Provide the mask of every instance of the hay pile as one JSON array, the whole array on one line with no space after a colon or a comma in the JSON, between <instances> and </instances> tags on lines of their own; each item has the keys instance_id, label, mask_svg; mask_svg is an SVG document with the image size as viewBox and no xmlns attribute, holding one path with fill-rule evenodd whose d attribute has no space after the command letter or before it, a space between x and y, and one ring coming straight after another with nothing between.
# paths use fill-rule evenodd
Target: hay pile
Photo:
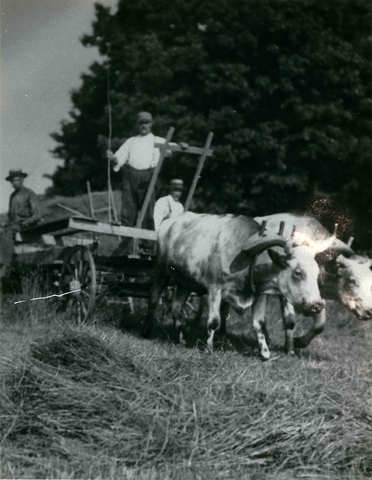
<instances>
[{"instance_id":1,"label":"hay pile","mask_svg":"<svg viewBox=\"0 0 372 480\"><path fill-rule=\"evenodd\" d=\"M109 459L127 466L138 465L155 458L161 451L165 458L174 456L177 452L177 439L167 438L166 425L153 416L153 408L147 408L147 396L153 394L148 375L144 370L134 364L128 353L122 353L93 335L70 331L47 343L33 345L27 358L7 376L5 388L6 394L3 398L4 414L1 418L1 430L5 433L4 443L17 447L19 454L11 454L9 460L13 465L17 464L20 470L31 468L33 472L43 471L44 456L68 459L72 471L79 472L78 477L86 476L86 467L83 458L94 464L98 457ZM154 401L160 402L160 394L156 391Z\"/></svg>"},{"instance_id":2,"label":"hay pile","mask_svg":"<svg viewBox=\"0 0 372 480\"><path fill-rule=\"evenodd\" d=\"M156 472L145 478L200 478L201 472L209 473L204 478L249 478L248 473L258 472L291 478L290 472L321 474L325 472L332 478L351 478L355 475L366 478L372 474L372 417L361 402L357 404L349 398L350 379L341 368L335 384L335 373L330 374L328 386L317 370L296 359L284 359L264 364L252 358L248 361L237 354L213 355L131 339L117 344L104 339L96 332L69 330L47 343L40 341L32 346L29 355L12 368L5 380L2 415L0 426L4 436L3 472L7 476L41 478L128 478L128 469L144 472L155 466Z\"/></svg>"}]
</instances>

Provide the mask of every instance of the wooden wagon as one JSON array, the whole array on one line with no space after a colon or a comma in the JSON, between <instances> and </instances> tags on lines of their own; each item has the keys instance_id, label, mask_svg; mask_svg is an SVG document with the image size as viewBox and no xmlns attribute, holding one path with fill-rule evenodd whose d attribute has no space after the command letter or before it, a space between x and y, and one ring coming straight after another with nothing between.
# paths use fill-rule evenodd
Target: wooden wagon
<instances>
[{"instance_id":1,"label":"wooden wagon","mask_svg":"<svg viewBox=\"0 0 372 480\"><path fill-rule=\"evenodd\" d=\"M40 268L47 273L52 293L61 297L73 307L79 321L87 321L94 309L98 297L113 296L117 298L148 298L152 283L156 254L140 250L139 241L156 242L157 236L156 231L143 229L142 224L151 195L154 190L164 158L169 151L180 152L182 148L170 144L174 129L170 127L164 144L155 145L161 150L160 159L151 179L146 196L135 227L120 226L115 217L113 221L104 222L96 218L93 202L91 202L91 216L76 215L53 221L42 222L36 226L27 228L16 234L15 254L12 267L13 271ZM210 148L213 134L209 133L204 148L190 146L181 152L198 155L199 161L185 203L185 212L189 209L204 162L213 152ZM128 238L132 240L132 252L121 253L121 243Z\"/></svg>"}]
</instances>

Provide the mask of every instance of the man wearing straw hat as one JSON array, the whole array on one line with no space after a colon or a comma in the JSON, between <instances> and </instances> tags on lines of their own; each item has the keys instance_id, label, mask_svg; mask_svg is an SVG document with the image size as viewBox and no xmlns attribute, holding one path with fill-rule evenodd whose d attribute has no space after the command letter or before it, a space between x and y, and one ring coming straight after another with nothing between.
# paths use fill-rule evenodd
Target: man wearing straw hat
<instances>
[{"instance_id":1,"label":"man wearing straw hat","mask_svg":"<svg viewBox=\"0 0 372 480\"><path fill-rule=\"evenodd\" d=\"M9 210L8 215L9 223L5 225L3 230L0 235L0 277L4 276L8 267L10 266L14 250L14 241L15 233L27 227L37 224L41 219L39 202L35 193L30 189L23 186L24 180L28 174L20 170L10 170L9 174L6 178L12 185L15 191L10 195L9 206Z\"/></svg>"},{"instance_id":2,"label":"man wearing straw hat","mask_svg":"<svg viewBox=\"0 0 372 480\"><path fill-rule=\"evenodd\" d=\"M151 113L147 112L140 112L137 119L138 129L138 135L127 139L123 145L113 154L109 150L108 155L114 166L114 171L118 171L123 167L123 184L122 197L121 224L127 226L134 226L136 222L138 214L143 204L152 175L160 157L160 149L154 146L155 143L164 143L166 139L153 135L152 130L153 117ZM153 212L155 201L154 191L144 218L144 227L152 230L153 220ZM188 143L179 143L180 147L185 150L188 146Z\"/></svg>"},{"instance_id":3,"label":"man wearing straw hat","mask_svg":"<svg viewBox=\"0 0 372 480\"><path fill-rule=\"evenodd\" d=\"M180 198L184 189L183 181L179 179L172 179L169 186L169 195L159 198L155 204L154 211L154 220L155 230L158 231L163 220L170 218L174 216L178 215L184 211L184 207L180 201Z\"/></svg>"}]
</instances>

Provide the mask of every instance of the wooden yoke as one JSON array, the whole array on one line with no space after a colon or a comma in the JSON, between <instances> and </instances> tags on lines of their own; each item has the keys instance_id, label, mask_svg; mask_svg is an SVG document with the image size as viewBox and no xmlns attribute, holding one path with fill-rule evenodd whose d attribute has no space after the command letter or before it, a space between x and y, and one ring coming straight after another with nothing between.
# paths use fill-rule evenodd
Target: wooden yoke
<instances>
[{"instance_id":1,"label":"wooden yoke","mask_svg":"<svg viewBox=\"0 0 372 480\"><path fill-rule=\"evenodd\" d=\"M159 161L153 173L146 195L143 206L137 220L136 227L138 228L142 228L142 223L152 194L154 190L155 186L162 164L167 152L176 152L200 155L199 161L185 204L185 213L189 209L200 175L202 169L206 158L213 155L213 151L210 147L213 137L213 133L209 132L204 148L189 146L185 149L181 148L181 146L177 144L170 144L170 142L174 132L174 128L172 126L168 132L165 143L155 143L155 147L161 150Z\"/></svg>"},{"instance_id":2,"label":"wooden yoke","mask_svg":"<svg viewBox=\"0 0 372 480\"><path fill-rule=\"evenodd\" d=\"M185 203L184 210L186 212L188 211L195 191L200 174L207 156L212 155L212 153L209 149L213 138L213 133L209 132L204 148L200 157L199 161L189 192Z\"/></svg>"},{"instance_id":3,"label":"wooden yoke","mask_svg":"<svg viewBox=\"0 0 372 480\"><path fill-rule=\"evenodd\" d=\"M202 168L207 157L211 157L213 154L213 150L210 149L211 141L212 143L213 133L209 132L204 148L197 147L193 146L188 146L187 148L183 148L177 144L170 144L167 150L171 152L179 152L185 154L193 154L200 155L199 162L190 187L185 204L184 211L187 212L190 206ZM161 148L162 144L155 144L156 147Z\"/></svg>"},{"instance_id":4,"label":"wooden yoke","mask_svg":"<svg viewBox=\"0 0 372 480\"><path fill-rule=\"evenodd\" d=\"M144 201L142 208L138 216L136 227L141 229L145 214L147 209L150 201L151 196L155 188L155 185L164 159L169 146L169 144L174 132L174 127L170 127L168 131L167 136L165 140L165 143L160 145L161 152L159 160L156 166L151 179Z\"/></svg>"},{"instance_id":5,"label":"wooden yoke","mask_svg":"<svg viewBox=\"0 0 372 480\"><path fill-rule=\"evenodd\" d=\"M195 191L198 180L206 158L213 155L213 150L210 149L211 142L213 137L213 133L209 132L204 148L189 146L183 149L180 145L170 142L174 132L174 127L171 127L168 131L168 133L164 143L155 143L154 147L160 149L160 157L152 176L146 194L143 205L137 219L136 228L141 229L143 221L145 217L146 211L149 205L151 197L154 191L155 187L164 159L168 152L179 152L200 155L199 162L186 200L185 205L185 212L189 209L193 195ZM138 253L138 239L134 238L134 253Z\"/></svg>"}]
</instances>

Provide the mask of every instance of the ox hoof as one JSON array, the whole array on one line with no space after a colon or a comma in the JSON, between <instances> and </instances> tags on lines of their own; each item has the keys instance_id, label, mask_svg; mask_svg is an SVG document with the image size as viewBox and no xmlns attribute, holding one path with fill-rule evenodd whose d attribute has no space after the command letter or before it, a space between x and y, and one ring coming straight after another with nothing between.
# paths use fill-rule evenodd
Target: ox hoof
<instances>
[{"instance_id":1,"label":"ox hoof","mask_svg":"<svg viewBox=\"0 0 372 480\"><path fill-rule=\"evenodd\" d=\"M178 335L178 343L181 345L186 347L187 346L187 342L186 342L184 334L181 330Z\"/></svg>"},{"instance_id":2,"label":"ox hoof","mask_svg":"<svg viewBox=\"0 0 372 480\"><path fill-rule=\"evenodd\" d=\"M261 350L260 355L261 360L266 361L270 359L270 352L268 351L262 351Z\"/></svg>"},{"instance_id":3,"label":"ox hoof","mask_svg":"<svg viewBox=\"0 0 372 480\"><path fill-rule=\"evenodd\" d=\"M293 343L295 348L303 348L307 347L308 343L303 337L298 337L293 339Z\"/></svg>"},{"instance_id":4,"label":"ox hoof","mask_svg":"<svg viewBox=\"0 0 372 480\"><path fill-rule=\"evenodd\" d=\"M209 345L210 344L207 344L205 350L208 353L212 353L214 352L214 348L213 344Z\"/></svg>"},{"instance_id":5,"label":"ox hoof","mask_svg":"<svg viewBox=\"0 0 372 480\"><path fill-rule=\"evenodd\" d=\"M285 345L284 350L287 356L295 356L295 350L293 345L292 344L290 345Z\"/></svg>"}]
</instances>

